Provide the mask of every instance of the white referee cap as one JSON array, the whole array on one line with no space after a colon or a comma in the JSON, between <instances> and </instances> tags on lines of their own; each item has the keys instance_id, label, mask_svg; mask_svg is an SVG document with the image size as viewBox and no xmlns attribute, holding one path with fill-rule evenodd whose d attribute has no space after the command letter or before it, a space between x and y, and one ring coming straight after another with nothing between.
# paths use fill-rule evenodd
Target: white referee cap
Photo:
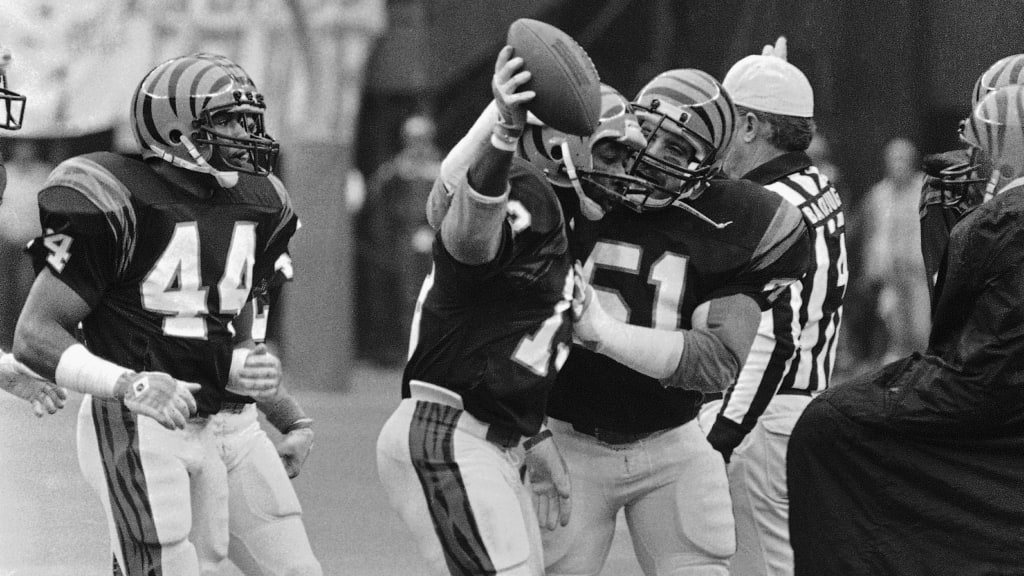
<instances>
[{"instance_id":1,"label":"white referee cap","mask_svg":"<svg viewBox=\"0 0 1024 576\"><path fill-rule=\"evenodd\" d=\"M797 67L780 57L772 55L750 55L740 60L732 66L724 78L723 85L736 105L753 110L782 115L808 118L813 117L813 91L807 78Z\"/></svg>"}]
</instances>

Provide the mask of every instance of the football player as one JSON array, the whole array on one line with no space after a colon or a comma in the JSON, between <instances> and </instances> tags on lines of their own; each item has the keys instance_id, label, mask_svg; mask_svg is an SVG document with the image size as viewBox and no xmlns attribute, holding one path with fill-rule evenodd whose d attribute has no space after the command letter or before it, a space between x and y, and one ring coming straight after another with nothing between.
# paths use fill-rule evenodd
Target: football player
<instances>
[{"instance_id":1,"label":"football player","mask_svg":"<svg viewBox=\"0 0 1024 576\"><path fill-rule=\"evenodd\" d=\"M793 429L788 454L790 522L796 574L898 575L952 575L1013 574L1021 569L1020 545L1024 514L1019 485L1024 472L1024 301L1024 111L1024 85L1007 85L982 97L963 127L964 141L984 152L1005 180L990 199L966 213L952 228L937 290L928 349L828 390L812 400Z\"/></svg>"},{"instance_id":2,"label":"football player","mask_svg":"<svg viewBox=\"0 0 1024 576\"><path fill-rule=\"evenodd\" d=\"M309 419L280 385L280 361L251 338L259 332L250 328L253 299L263 296L298 224L286 189L272 173L278 145L263 128L264 99L244 70L221 55L195 54L161 62L142 79L132 99L131 122L142 157L100 152L72 158L55 167L38 198L43 233L30 247L38 274L16 327L15 352L18 358L62 387L84 393L78 424L79 463L87 480L97 490L105 507L116 564L125 575L214 573L228 555L246 574L321 574L301 522L301 510L282 461L258 424L256 402L260 402L269 420L293 441L310 439Z\"/></svg>"},{"instance_id":3,"label":"football player","mask_svg":"<svg viewBox=\"0 0 1024 576\"><path fill-rule=\"evenodd\" d=\"M569 478L548 431L541 429L548 390L569 349L571 325L572 268L560 205L541 172L513 154L526 122L526 105L536 94L521 87L531 76L508 45L498 53L491 85L494 100L443 162L428 205L429 221L438 230L433 249L433 270L425 280L417 304L410 342L410 356L403 375L401 402L382 428L377 443L378 474L391 502L413 534L431 572L439 574L543 575L539 522L550 530L566 523L571 513ZM519 467L525 462L526 478L521 477Z\"/></svg>"},{"instance_id":4,"label":"football player","mask_svg":"<svg viewBox=\"0 0 1024 576\"><path fill-rule=\"evenodd\" d=\"M15 359L12 354L0 350L0 388L29 402L38 418L48 413L53 414L64 407L66 394L63 389L46 380ZM6 72L12 61L12 53L8 48L0 47L0 130L19 130L22 125L26 96L7 88ZM2 159L0 159L0 203L2 201L7 179Z\"/></svg>"},{"instance_id":5,"label":"football player","mask_svg":"<svg viewBox=\"0 0 1024 576\"><path fill-rule=\"evenodd\" d=\"M967 145L965 148L926 156L923 163L926 176L921 196L920 216L922 250L929 288L934 296L940 265L945 254L951 228L969 210L991 196L1005 181L986 156L985 150ZM1024 54L1015 54L999 59L979 76L972 91L971 110L989 93L1004 86L1024 83Z\"/></svg>"},{"instance_id":6,"label":"football player","mask_svg":"<svg viewBox=\"0 0 1024 576\"><path fill-rule=\"evenodd\" d=\"M713 77L696 69L676 69L660 74L643 87L632 103L647 143L632 162L631 173L649 182L648 187L627 186L624 197L599 220L578 219L573 234L581 265L576 281L574 346L549 398L548 424L573 476L573 516L565 529L543 533L547 574L598 574L608 554L619 510L625 512L638 560L645 574L725 574L735 547L734 525L723 458L706 441L696 419L703 392L720 392L733 383L755 337L761 314L787 286L805 273L809 253L806 228L796 208L753 183L716 178L715 167L731 140L737 114L727 93Z\"/></svg>"}]
</instances>

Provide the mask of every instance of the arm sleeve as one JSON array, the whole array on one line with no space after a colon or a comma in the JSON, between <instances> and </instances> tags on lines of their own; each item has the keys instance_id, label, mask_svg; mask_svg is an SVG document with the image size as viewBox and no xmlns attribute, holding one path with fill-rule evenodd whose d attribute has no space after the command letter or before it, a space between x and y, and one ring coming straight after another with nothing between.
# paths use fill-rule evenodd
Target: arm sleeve
<instances>
[{"instance_id":1,"label":"arm sleeve","mask_svg":"<svg viewBox=\"0 0 1024 576\"><path fill-rule=\"evenodd\" d=\"M441 225L441 239L449 253L459 262L471 265L483 264L493 260L499 253L503 240L502 227L506 217L509 192L509 167L512 160L511 152L495 148L491 142L490 129L495 123L489 120L488 107L460 144L466 143L464 147L457 146L454 152L442 162L441 179L448 182L445 189L451 192L451 203ZM453 159L446 169L445 165L449 159Z\"/></svg>"},{"instance_id":2,"label":"arm sleeve","mask_svg":"<svg viewBox=\"0 0 1024 576\"><path fill-rule=\"evenodd\" d=\"M38 198L42 234L30 243L29 250L36 273L48 267L55 277L73 290L92 308L97 304L106 288L127 266L128 260L123 253L133 245L130 226L122 211L103 211L78 190L59 186L43 189Z\"/></svg>"},{"instance_id":3,"label":"arm sleeve","mask_svg":"<svg viewBox=\"0 0 1024 576\"><path fill-rule=\"evenodd\" d=\"M440 172L428 198L426 210L428 222L434 229L439 229L451 203L451 198L455 193L468 187L468 170L490 146L490 137L492 128L499 119L496 104L492 101L484 110L467 133L449 152L441 163Z\"/></svg>"},{"instance_id":4,"label":"arm sleeve","mask_svg":"<svg viewBox=\"0 0 1024 576\"><path fill-rule=\"evenodd\" d=\"M663 386L696 390L708 393L721 392L733 384L748 355L757 331L761 313L758 303L749 295L737 294L713 300L700 306L694 313L693 328L685 332L685 344L677 366L672 374L660 380Z\"/></svg>"}]
</instances>

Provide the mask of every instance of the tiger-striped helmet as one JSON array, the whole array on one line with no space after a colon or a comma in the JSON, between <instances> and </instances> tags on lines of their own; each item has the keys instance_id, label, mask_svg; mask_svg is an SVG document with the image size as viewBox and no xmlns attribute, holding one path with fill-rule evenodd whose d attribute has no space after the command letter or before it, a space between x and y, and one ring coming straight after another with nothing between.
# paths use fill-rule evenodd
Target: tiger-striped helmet
<instances>
[{"instance_id":1,"label":"tiger-striped helmet","mask_svg":"<svg viewBox=\"0 0 1024 576\"><path fill-rule=\"evenodd\" d=\"M983 97L963 126L962 137L967 143L984 151L991 159L993 170L998 170L1000 179L1005 182L1021 176L1024 172L1024 85L1007 85Z\"/></svg>"},{"instance_id":2,"label":"tiger-striped helmet","mask_svg":"<svg viewBox=\"0 0 1024 576\"><path fill-rule=\"evenodd\" d=\"M675 69L660 74L645 85L634 99L633 104L648 142L647 147L639 154L631 172L652 180L659 194L646 198L641 207L646 210L662 208L680 200L699 194L713 174L715 162L730 144L736 120L735 107L728 93L716 79L701 70L693 69ZM674 138L687 141L693 153L684 158L666 148L662 140Z\"/></svg>"},{"instance_id":3,"label":"tiger-striped helmet","mask_svg":"<svg viewBox=\"0 0 1024 576\"><path fill-rule=\"evenodd\" d=\"M596 144L605 140L612 140L624 146L629 155L643 149L646 143L637 120L627 99L611 86L601 84L601 106L598 124L591 136L578 136L565 133L544 124L534 117L529 118L527 129L517 146L517 154L541 169L552 184L563 187L572 187L577 193L584 216L592 220L600 219L611 205L627 203L626 194L628 189L643 184L642 180L627 175L625 166L613 171L599 169L594 163L594 149Z\"/></svg>"},{"instance_id":4,"label":"tiger-striped helmet","mask_svg":"<svg viewBox=\"0 0 1024 576\"><path fill-rule=\"evenodd\" d=\"M263 115L266 107L263 96L243 69L225 57L211 54L200 53L168 60L158 65L145 76L136 89L132 103L131 127L146 157L155 156L185 169L213 174L223 186L233 186L237 179L236 170L264 176L273 172L280 145L264 131ZM209 164L216 147L245 151L249 162L233 164L226 170L219 170ZM214 124L214 113L232 112L246 131L245 137L232 136L217 130Z\"/></svg>"},{"instance_id":5,"label":"tiger-striped helmet","mask_svg":"<svg viewBox=\"0 0 1024 576\"><path fill-rule=\"evenodd\" d=\"M987 94L1004 86L1024 83L1024 54L1016 54L1002 58L990 66L977 80L974 86L972 94L971 109L973 110Z\"/></svg>"}]
</instances>

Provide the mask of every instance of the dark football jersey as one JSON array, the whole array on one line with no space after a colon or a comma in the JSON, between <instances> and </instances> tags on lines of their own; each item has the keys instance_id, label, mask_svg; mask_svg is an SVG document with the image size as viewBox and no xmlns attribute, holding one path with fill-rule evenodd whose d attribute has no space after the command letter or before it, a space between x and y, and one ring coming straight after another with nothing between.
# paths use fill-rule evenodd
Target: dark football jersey
<instances>
[{"instance_id":1,"label":"dark football jersey","mask_svg":"<svg viewBox=\"0 0 1024 576\"><path fill-rule=\"evenodd\" d=\"M639 214L628 210L614 210L596 223L577 218L573 246L606 312L633 325L671 330L691 328L692 313L699 304L717 298L738 294L751 295L765 311L782 288L803 275L809 264L809 240L800 212L782 198L746 180L716 180L690 205L715 222L729 224L719 229L677 207ZM699 392L663 387L660 382L580 346L573 346L569 359L559 375L549 401L548 415L589 429L594 427L630 433L643 433L681 425L696 416L703 397Z\"/></svg>"},{"instance_id":2,"label":"dark football jersey","mask_svg":"<svg viewBox=\"0 0 1024 576\"><path fill-rule=\"evenodd\" d=\"M514 158L509 178L511 187L501 249L494 261L477 267L460 264L445 249L439 233L434 244L434 262L431 274L426 278L418 300L410 341L411 356L403 375L403 397L409 397L409 381L419 380L447 388L461 394L465 409L483 421L516 430L523 435L536 435L542 422L548 392L570 349L571 329L572 266L559 203L542 174L530 164Z\"/></svg>"},{"instance_id":3,"label":"dark football jersey","mask_svg":"<svg viewBox=\"0 0 1024 576\"><path fill-rule=\"evenodd\" d=\"M203 385L196 397L200 413L216 413L222 401L242 402L252 400L225 391L232 354L234 330L231 323L256 289L266 285L298 224L286 191L276 177L263 178L242 174L236 188L216 190L203 200L163 179L142 160L109 153L95 153L68 159L53 170L38 198L43 235L32 242L31 251L37 272L45 266L93 308L82 324L82 334L88 348L97 355L135 371L164 371L179 379Z\"/></svg>"},{"instance_id":4,"label":"dark football jersey","mask_svg":"<svg viewBox=\"0 0 1024 576\"><path fill-rule=\"evenodd\" d=\"M990 394L990 389L1005 386L1020 386L1024 381L1024 248L1024 185L1002 192L965 215L952 229L943 274L939 275L928 354L942 357L944 365L955 370L956 374L934 379L934 390L946 390L941 397L948 399L950 412L956 409L966 411L985 399L967 399L967 395L975 391L981 396ZM1011 409L1019 413L1020 405Z\"/></svg>"}]
</instances>

